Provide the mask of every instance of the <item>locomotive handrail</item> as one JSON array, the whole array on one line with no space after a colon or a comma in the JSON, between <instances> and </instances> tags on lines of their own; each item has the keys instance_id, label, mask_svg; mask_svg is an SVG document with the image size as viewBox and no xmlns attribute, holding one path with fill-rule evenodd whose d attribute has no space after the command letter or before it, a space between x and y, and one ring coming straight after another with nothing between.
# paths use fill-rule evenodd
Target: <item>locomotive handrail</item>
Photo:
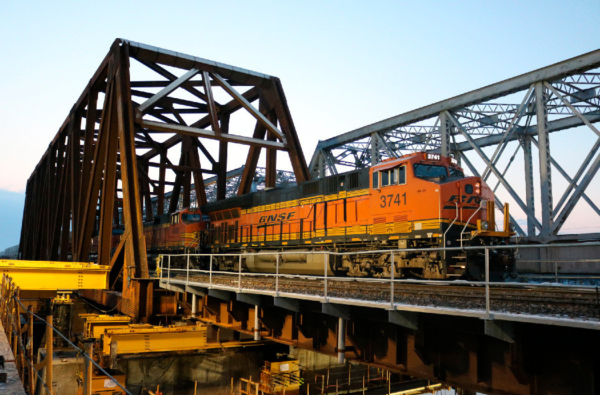
<instances>
[{"instance_id":1,"label":"locomotive handrail","mask_svg":"<svg viewBox=\"0 0 600 395\"><path fill-rule=\"evenodd\" d=\"M592 246L600 246L600 242L584 242L580 243L567 243L545 244L507 244L483 246L447 247L411 248L382 249L378 250L357 251L347 252L340 252L324 250L315 251L301 250L281 251L247 252L209 253L177 254L159 254L163 256L208 256L212 255L216 256L265 255L279 254L281 255L302 253L303 254L357 255L398 252L411 252L434 251L458 251L471 250L494 249L518 249L541 248L583 247Z\"/></svg>"}]
</instances>

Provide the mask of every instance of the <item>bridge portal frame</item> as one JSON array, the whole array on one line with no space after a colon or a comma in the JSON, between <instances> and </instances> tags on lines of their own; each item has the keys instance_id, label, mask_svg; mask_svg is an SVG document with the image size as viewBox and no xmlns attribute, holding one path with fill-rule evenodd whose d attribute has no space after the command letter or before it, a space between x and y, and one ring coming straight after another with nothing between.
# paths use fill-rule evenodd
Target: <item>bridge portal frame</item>
<instances>
[{"instance_id":1,"label":"bridge portal frame","mask_svg":"<svg viewBox=\"0 0 600 395\"><path fill-rule=\"evenodd\" d=\"M277 150L288 154L296 178L300 183L310 177L280 80L275 77L204 59L121 39L117 39L77 101L28 180L20 246L20 258L31 260L87 261L92 249L91 239L97 234L98 264L110 266L109 282L112 290L121 292L120 310L136 320L146 321L151 315L153 282L147 280L149 276L143 221L153 221L152 195L158 198L158 215L164 214L163 204L166 188L173 187L167 213L176 211L180 194L185 207L189 207L192 184L196 191L196 207L206 203L203 174L217 175L216 194L218 199L225 198L227 183L227 159L230 143L249 146L249 155L240 180L239 194L249 193L261 151L266 150L265 186L274 188L276 180ZM256 122L251 137L229 131L230 120L242 112ZM133 59L143 68L142 80L133 81L130 68ZM218 140L218 155L215 159L204 144L206 140ZM124 231L115 250L112 246L113 229L120 225ZM179 156L179 163L173 163L168 156L174 152ZM225 97L230 101L224 103L218 101ZM150 170L158 168L158 177Z\"/></svg>"}]
</instances>

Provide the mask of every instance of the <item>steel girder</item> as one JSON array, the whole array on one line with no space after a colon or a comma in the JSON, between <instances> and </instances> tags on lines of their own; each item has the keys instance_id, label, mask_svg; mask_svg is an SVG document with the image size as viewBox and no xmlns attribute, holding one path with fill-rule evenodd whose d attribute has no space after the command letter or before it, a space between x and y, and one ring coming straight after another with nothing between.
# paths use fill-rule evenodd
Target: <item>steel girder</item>
<instances>
[{"instance_id":1,"label":"steel girder","mask_svg":"<svg viewBox=\"0 0 600 395\"><path fill-rule=\"evenodd\" d=\"M334 356L343 350L346 360L386 369L403 374L488 394L597 393L599 366L597 334L593 331L548 325L537 325L518 322L513 323L475 318L394 310L387 310L262 295L255 295L195 287L184 288L201 297L199 318L204 322L250 335L258 331L262 339ZM258 313L258 329L255 318Z\"/></svg>"},{"instance_id":2,"label":"steel girder","mask_svg":"<svg viewBox=\"0 0 600 395\"><path fill-rule=\"evenodd\" d=\"M305 181L310 177L279 78L212 61L121 39L117 39L69 114L27 182L26 199L20 245L21 259L36 260L89 261L92 237L98 235L98 263L111 266L110 286L122 293L121 311L137 319L145 320L152 312L152 283L147 281L148 271L143 221L152 219L152 197L157 201L157 215L164 212L165 193L172 191L168 211L176 211L180 198L184 206L199 205L207 202L203 174L215 175L216 199L225 198L227 191L227 154L230 143L249 146L250 156L240 175L238 194L250 192L257 167L258 158L264 147L267 153L265 185L273 188L276 183L276 150L288 152L296 181ZM229 124L243 113L251 130L246 135L230 133ZM112 230L117 224L125 228L116 249L111 248ZM219 148L215 159L206 146L206 140L217 140ZM243 132L239 126L235 133Z\"/></svg>"},{"instance_id":3,"label":"steel girder","mask_svg":"<svg viewBox=\"0 0 600 395\"><path fill-rule=\"evenodd\" d=\"M581 126L587 127L600 137L598 130L594 125L600 120L600 72L600 49L559 63L393 117L320 142L317 147L310 163L311 174L316 177L369 166L382 160L417 151L432 151L453 155L470 169L473 174L481 174L496 192L500 186L527 217L527 226L523 229L517 225L520 236L526 235L530 240L546 242L558 239L560 229L577 204L583 200L600 216L598 205L585 192L600 166L600 139L589 148L576 175L569 175L551 154L550 133ZM552 172L557 172L569 184L556 203L553 197ZM525 166L520 180L509 179L508 170L521 150ZM533 174L534 156L537 149L540 175ZM493 147L491 158L484 152L483 147ZM513 185L522 180L526 182L524 190ZM541 195L536 199L534 192L536 181ZM517 142L516 149L506 149L511 142ZM469 160L467 153L480 159L476 161ZM506 163L506 167L499 169L500 163ZM579 239L586 235L573 235ZM520 103L512 103L517 97Z\"/></svg>"}]
</instances>

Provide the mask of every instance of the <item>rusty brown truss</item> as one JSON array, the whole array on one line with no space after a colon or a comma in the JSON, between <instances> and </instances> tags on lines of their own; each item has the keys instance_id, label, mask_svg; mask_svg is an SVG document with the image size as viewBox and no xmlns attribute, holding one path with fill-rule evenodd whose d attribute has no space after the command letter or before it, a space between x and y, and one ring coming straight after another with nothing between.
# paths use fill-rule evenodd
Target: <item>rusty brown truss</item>
<instances>
[{"instance_id":1,"label":"rusty brown truss","mask_svg":"<svg viewBox=\"0 0 600 395\"><path fill-rule=\"evenodd\" d=\"M135 318L143 319L151 315L152 285L148 281L148 267L142 221L153 219L151 200L154 195L158 200L158 215L163 214L165 187L173 190L169 212L175 211L181 193L184 206L206 204L203 173L217 174L217 199L225 198L228 147L233 143L249 146L248 156L241 179L239 194L249 193L262 148L266 149L266 187L274 187L276 178L276 155L278 150L287 152L298 182L309 180L309 173L279 78L207 60L117 38L28 180L20 246L23 259L38 260L85 261L89 259L92 236L98 234L98 263L111 266L111 287L123 294L121 311ZM116 251L110 251L113 225L124 225L124 233ZM229 130L230 121L243 114L251 130ZM208 140L218 140L218 155L214 157L206 146ZM142 70L141 80L132 80L134 66ZM196 202L190 202L192 182L196 190ZM119 274L125 281L120 285Z\"/></svg>"}]
</instances>

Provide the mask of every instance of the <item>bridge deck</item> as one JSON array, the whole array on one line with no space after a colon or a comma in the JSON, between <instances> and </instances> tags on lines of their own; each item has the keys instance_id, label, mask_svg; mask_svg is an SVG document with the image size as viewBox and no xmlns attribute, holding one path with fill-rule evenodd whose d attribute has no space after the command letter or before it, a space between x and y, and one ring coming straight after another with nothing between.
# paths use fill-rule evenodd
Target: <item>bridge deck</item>
<instances>
[{"instance_id":1,"label":"bridge deck","mask_svg":"<svg viewBox=\"0 0 600 395\"><path fill-rule=\"evenodd\" d=\"M243 273L199 273L191 270L189 274L183 269L173 270L169 277L161 279L160 286L169 289L180 287L184 290L186 286L207 291L211 289L240 293L272 296L282 298L392 310L427 313L498 320L593 329L600 330L600 316L597 307L599 302L595 287L572 287L546 284L542 285L509 283L490 283L489 308L486 309L486 292L484 284L457 283L452 284L429 282L422 284L395 279L391 296L391 279L349 278L329 278L325 281L322 277L262 275Z\"/></svg>"}]
</instances>

